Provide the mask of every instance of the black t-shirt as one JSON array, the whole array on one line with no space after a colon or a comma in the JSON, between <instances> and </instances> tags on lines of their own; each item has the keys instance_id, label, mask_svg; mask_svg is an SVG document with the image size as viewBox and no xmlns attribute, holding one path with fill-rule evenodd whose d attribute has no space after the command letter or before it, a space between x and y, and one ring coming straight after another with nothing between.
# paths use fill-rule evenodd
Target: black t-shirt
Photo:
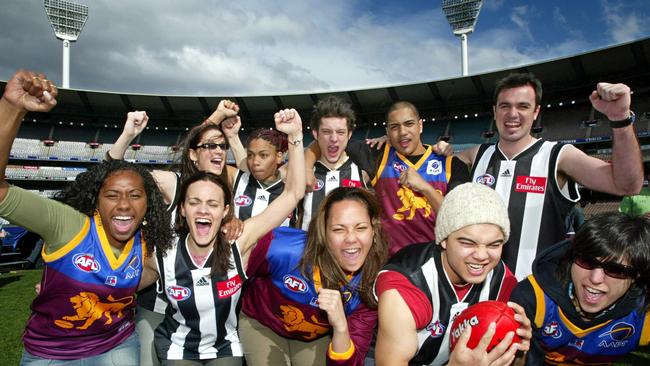
<instances>
[{"instance_id":1,"label":"black t-shirt","mask_svg":"<svg viewBox=\"0 0 650 366\"><path fill-rule=\"evenodd\" d=\"M384 151L384 148L378 150L371 147L362 140L350 140L345 151L349 155L353 162L360 166L363 170L367 172L371 180L375 177L380 160ZM449 191L458 185L471 181L471 178L468 166L460 159L454 156L451 165L451 177L448 183ZM423 155L413 155L407 157L412 164L416 164Z\"/></svg>"}]
</instances>

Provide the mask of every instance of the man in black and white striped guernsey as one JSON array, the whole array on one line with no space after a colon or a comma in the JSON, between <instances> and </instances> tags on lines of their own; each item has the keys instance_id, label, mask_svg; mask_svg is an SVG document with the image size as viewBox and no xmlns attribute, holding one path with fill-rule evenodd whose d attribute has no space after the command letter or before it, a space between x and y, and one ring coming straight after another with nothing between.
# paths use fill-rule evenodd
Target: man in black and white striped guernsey
<instances>
[{"instance_id":1,"label":"man in black and white striped guernsey","mask_svg":"<svg viewBox=\"0 0 650 366\"><path fill-rule=\"evenodd\" d=\"M494 95L494 120L499 133L498 144L483 144L461 152L457 155L472 167L472 180L496 189L508 207L512 231L509 242L504 248L503 259L520 281L531 273L532 263L537 253L557 242L564 240L565 232L564 218L579 199L577 183L590 189L616 195L637 194L641 188L643 181L640 150L633 126L635 115L630 109L631 99L630 88L623 84L598 83L596 88L589 97L593 108L607 117L612 128L613 150L611 163L587 155L572 145L538 139L529 133L540 112L542 95L541 82L532 75L519 73L510 75L496 83Z\"/></svg>"},{"instance_id":2,"label":"man in black and white striped guernsey","mask_svg":"<svg viewBox=\"0 0 650 366\"><path fill-rule=\"evenodd\" d=\"M315 181L312 187L313 191L306 194L303 203L303 212L301 228L307 231L311 219L316 213L321 203L329 192L338 187L344 186L351 187L367 187L368 177L366 173L349 158L345 151L353 130L355 121L355 115L350 104L335 96L331 96L318 102L313 108L310 125L313 136L321 151L321 156L314 165L314 171Z\"/></svg>"}]
</instances>

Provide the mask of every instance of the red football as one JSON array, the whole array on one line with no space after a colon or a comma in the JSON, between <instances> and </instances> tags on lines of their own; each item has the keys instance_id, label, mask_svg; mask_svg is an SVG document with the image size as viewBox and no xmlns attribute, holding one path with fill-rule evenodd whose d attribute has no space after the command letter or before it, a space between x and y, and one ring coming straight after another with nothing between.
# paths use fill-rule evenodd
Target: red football
<instances>
[{"instance_id":1,"label":"red football","mask_svg":"<svg viewBox=\"0 0 650 366\"><path fill-rule=\"evenodd\" d=\"M453 350L459 337L467 326L472 326L472 333L466 347L471 349L475 348L484 334L488 329L490 322L496 322L496 332L491 341L487 349L488 352L502 340L506 335L510 331L516 332L520 325L514 318L515 313L512 308L508 307L506 303L497 301L483 301L469 307L460 313L455 319L450 330L451 350ZM520 343L520 339L515 332L513 342Z\"/></svg>"}]
</instances>

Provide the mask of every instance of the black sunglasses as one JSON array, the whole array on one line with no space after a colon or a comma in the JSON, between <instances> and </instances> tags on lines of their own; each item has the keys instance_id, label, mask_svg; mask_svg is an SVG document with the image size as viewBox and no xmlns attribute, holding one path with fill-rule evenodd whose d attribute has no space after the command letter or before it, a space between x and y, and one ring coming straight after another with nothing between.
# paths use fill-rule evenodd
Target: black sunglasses
<instances>
[{"instance_id":1,"label":"black sunglasses","mask_svg":"<svg viewBox=\"0 0 650 366\"><path fill-rule=\"evenodd\" d=\"M632 268L618 263L608 262L601 262L596 259L581 257L583 256L576 256L573 260L574 263L583 269L592 270L596 268L602 268L604 273L609 276L613 278L619 279L636 278L638 273Z\"/></svg>"},{"instance_id":2,"label":"black sunglasses","mask_svg":"<svg viewBox=\"0 0 650 366\"><path fill-rule=\"evenodd\" d=\"M200 145L196 145L196 149L200 148L210 150L214 150L218 147L222 150L226 151L229 147L229 145L226 141L222 143L205 143Z\"/></svg>"}]
</instances>

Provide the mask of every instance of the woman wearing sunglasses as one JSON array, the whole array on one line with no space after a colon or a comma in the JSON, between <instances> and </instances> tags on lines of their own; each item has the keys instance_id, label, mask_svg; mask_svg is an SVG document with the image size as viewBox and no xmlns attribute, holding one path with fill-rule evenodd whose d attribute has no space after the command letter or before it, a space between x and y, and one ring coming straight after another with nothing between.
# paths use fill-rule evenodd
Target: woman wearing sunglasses
<instances>
[{"instance_id":1,"label":"woman wearing sunglasses","mask_svg":"<svg viewBox=\"0 0 650 366\"><path fill-rule=\"evenodd\" d=\"M639 346L650 344L650 316L647 296L650 289L650 220L639 217L631 217L621 213L609 213L589 219L579 230L572 241L564 241L541 253L533 265L533 274L518 284L510 299L523 306L528 316L533 322L533 341L525 365L564 364L596 365L609 365Z\"/></svg>"}]
</instances>

